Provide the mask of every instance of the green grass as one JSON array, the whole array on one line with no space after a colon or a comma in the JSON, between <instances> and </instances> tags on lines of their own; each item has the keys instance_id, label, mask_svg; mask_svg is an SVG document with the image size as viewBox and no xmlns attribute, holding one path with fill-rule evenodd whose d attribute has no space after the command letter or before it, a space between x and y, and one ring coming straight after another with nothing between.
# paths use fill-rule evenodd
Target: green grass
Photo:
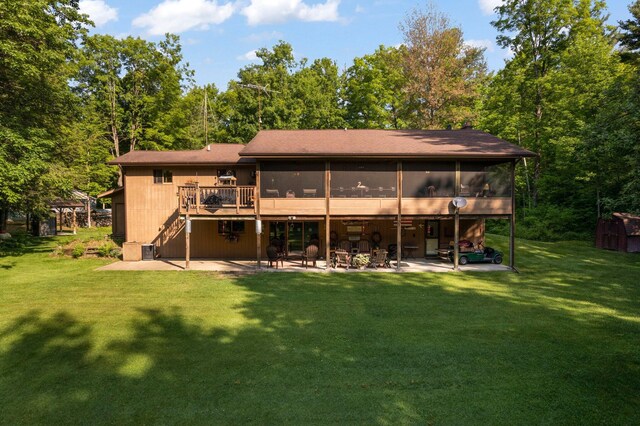
<instances>
[{"instance_id":1,"label":"green grass","mask_svg":"<svg viewBox=\"0 0 640 426\"><path fill-rule=\"evenodd\" d=\"M266 274L228 276L199 272L95 272L109 260L60 258L47 255L60 240L44 239L0 257L0 422L5 424L60 423L121 424L290 424L315 423L400 424L640 424L640 256L599 251L583 243L543 243L519 241L517 255L521 273L407 274ZM493 236L492 245L505 250L506 239Z\"/></svg>"}]
</instances>

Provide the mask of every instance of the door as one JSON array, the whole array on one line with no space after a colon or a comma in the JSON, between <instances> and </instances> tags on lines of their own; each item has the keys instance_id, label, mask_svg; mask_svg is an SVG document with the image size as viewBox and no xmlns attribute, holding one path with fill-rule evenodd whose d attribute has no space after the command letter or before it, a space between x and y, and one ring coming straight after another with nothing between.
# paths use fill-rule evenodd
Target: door
<instances>
[{"instance_id":1,"label":"door","mask_svg":"<svg viewBox=\"0 0 640 426\"><path fill-rule=\"evenodd\" d=\"M303 222L288 222L287 249L287 255L301 256L303 249Z\"/></svg>"},{"instance_id":2,"label":"door","mask_svg":"<svg viewBox=\"0 0 640 426\"><path fill-rule=\"evenodd\" d=\"M439 231L440 225L439 220L425 220L425 256L437 256L439 247Z\"/></svg>"},{"instance_id":3,"label":"door","mask_svg":"<svg viewBox=\"0 0 640 426\"><path fill-rule=\"evenodd\" d=\"M288 222L287 227L287 254L290 256L301 256L305 248L312 243L316 244L319 248L319 222Z\"/></svg>"}]
</instances>

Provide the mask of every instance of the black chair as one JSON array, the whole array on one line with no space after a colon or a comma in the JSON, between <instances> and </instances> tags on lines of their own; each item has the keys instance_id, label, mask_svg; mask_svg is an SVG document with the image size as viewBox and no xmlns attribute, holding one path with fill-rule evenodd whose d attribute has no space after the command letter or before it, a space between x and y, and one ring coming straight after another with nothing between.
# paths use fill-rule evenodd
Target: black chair
<instances>
[{"instance_id":1,"label":"black chair","mask_svg":"<svg viewBox=\"0 0 640 426\"><path fill-rule=\"evenodd\" d=\"M284 266L283 262L284 260L284 256L283 254L279 252L277 247L273 245L271 245L267 247L266 251L268 259L268 265L269 267L273 267L273 265L274 261L277 269L278 267L278 262L280 262L283 268Z\"/></svg>"},{"instance_id":2,"label":"black chair","mask_svg":"<svg viewBox=\"0 0 640 426\"><path fill-rule=\"evenodd\" d=\"M397 248L398 248L397 244L389 244L388 247L388 255L389 259L393 260L397 260Z\"/></svg>"}]
</instances>

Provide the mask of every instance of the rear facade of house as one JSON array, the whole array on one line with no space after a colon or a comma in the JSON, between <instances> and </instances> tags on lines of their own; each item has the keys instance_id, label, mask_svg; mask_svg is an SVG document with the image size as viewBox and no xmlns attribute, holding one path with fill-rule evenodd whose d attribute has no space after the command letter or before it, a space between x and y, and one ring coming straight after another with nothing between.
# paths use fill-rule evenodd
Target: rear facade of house
<instances>
[{"instance_id":1,"label":"rear facade of house","mask_svg":"<svg viewBox=\"0 0 640 426\"><path fill-rule=\"evenodd\" d=\"M123 169L122 218L118 232L124 232L123 260L140 260L142 245L153 245L158 258L246 259L260 260L266 258L266 248L274 240L280 241L288 258L300 256L309 244L317 245L323 258L336 246L350 248L356 253L361 242L398 252L399 257L435 257L456 239L480 243L484 238L484 223L486 218L499 218L514 221L514 173L516 162L532 153L484 132L467 129L439 131L344 130L263 130L248 144L212 144L201 150L160 152L144 151L131 152L111 161ZM457 211L452 202L454 197L464 197L467 205Z\"/></svg>"}]
</instances>

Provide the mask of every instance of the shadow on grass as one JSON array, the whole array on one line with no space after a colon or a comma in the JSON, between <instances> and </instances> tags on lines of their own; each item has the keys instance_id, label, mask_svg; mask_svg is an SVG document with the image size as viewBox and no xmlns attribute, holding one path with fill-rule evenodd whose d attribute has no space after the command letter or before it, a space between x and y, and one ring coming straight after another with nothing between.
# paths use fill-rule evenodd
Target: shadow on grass
<instances>
[{"instance_id":1,"label":"shadow on grass","mask_svg":"<svg viewBox=\"0 0 640 426\"><path fill-rule=\"evenodd\" d=\"M122 337L98 344L96 322L81 321L65 312L47 316L36 310L15 320L0 331L0 384L0 411L5 423L200 423L205 424L360 423L640 423L640 357L637 347L640 331L625 300L613 301L601 295L590 296L591 304L606 304L624 316L556 308L549 300L578 297L568 276L557 276L557 287L523 285L518 275L501 273L449 278L434 274L407 274L403 276L372 274L322 276L298 274L274 277L260 274L235 278L232 283L250 296L244 301L211 299L211 318L193 318L180 307L139 308ZM244 319L237 327L208 326L224 302ZM212 277L202 286L215 286L216 275L192 274L196 277Z\"/></svg>"},{"instance_id":2,"label":"shadow on grass","mask_svg":"<svg viewBox=\"0 0 640 426\"><path fill-rule=\"evenodd\" d=\"M49 252L52 250L54 242L54 237L35 237L24 232L14 233L11 239L4 240L0 240L0 258L8 256L22 256L27 254L44 253Z\"/></svg>"}]
</instances>

